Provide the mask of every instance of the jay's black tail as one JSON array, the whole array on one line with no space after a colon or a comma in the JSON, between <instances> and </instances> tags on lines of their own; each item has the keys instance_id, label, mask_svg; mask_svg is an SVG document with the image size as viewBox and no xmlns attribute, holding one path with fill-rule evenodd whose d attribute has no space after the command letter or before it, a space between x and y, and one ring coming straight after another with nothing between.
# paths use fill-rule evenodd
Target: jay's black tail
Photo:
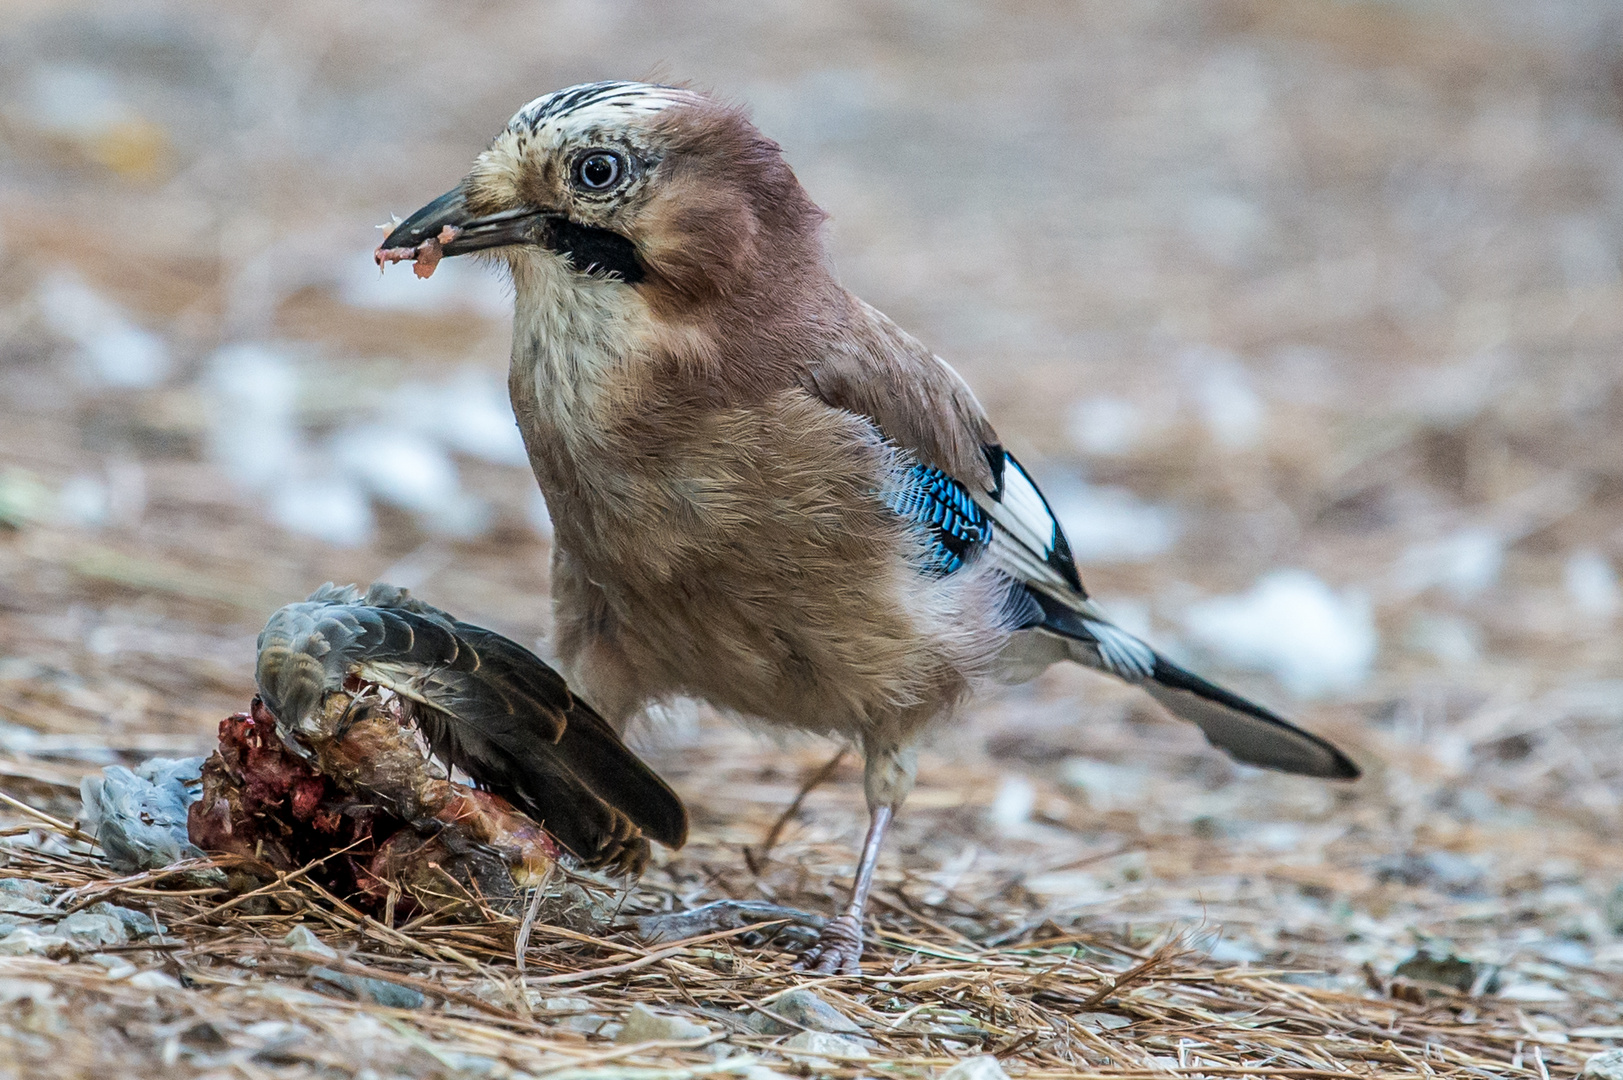
<instances>
[{"instance_id":1,"label":"jay's black tail","mask_svg":"<svg viewBox=\"0 0 1623 1080\"><path fill-rule=\"evenodd\" d=\"M1171 713L1199 727L1209 742L1243 763L1306 776L1349 780L1359 777L1360 769L1333 744L1294 725L1266 709L1175 664L1142 641L1092 612L1092 604L1081 600L1068 605L1036 589L1025 590L1033 604L1031 628L1063 638L1072 659L1140 686Z\"/></svg>"}]
</instances>

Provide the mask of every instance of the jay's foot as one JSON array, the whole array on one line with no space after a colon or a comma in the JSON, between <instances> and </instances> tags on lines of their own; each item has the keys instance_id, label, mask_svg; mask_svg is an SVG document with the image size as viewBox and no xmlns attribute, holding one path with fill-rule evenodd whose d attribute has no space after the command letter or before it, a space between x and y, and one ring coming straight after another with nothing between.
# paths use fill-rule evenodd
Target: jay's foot
<instances>
[{"instance_id":1,"label":"jay's foot","mask_svg":"<svg viewBox=\"0 0 1623 1080\"><path fill-rule=\"evenodd\" d=\"M841 915L825 925L818 941L803 953L794 966L794 970L823 974L860 975L859 964L863 949L863 935L861 923L857 917L848 913Z\"/></svg>"}]
</instances>

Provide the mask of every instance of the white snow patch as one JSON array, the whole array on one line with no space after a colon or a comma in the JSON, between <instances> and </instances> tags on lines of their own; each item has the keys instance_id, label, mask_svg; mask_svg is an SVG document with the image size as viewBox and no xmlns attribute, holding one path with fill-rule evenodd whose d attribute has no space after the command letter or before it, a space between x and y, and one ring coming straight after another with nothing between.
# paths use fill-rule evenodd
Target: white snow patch
<instances>
[{"instance_id":1,"label":"white snow patch","mask_svg":"<svg viewBox=\"0 0 1623 1080\"><path fill-rule=\"evenodd\" d=\"M66 524L88 528L97 528L107 523L110 513L110 499L106 484L93 475L81 473L74 476L64 483L57 495L56 504L57 518Z\"/></svg>"},{"instance_id":2,"label":"white snow patch","mask_svg":"<svg viewBox=\"0 0 1623 1080\"><path fill-rule=\"evenodd\" d=\"M60 270L46 275L37 288L37 301L42 318L53 332L77 345L79 370L86 383L117 389L142 389L160 384L171 371L171 358L163 338L134 324L117 305L98 294L72 271Z\"/></svg>"},{"instance_id":3,"label":"white snow patch","mask_svg":"<svg viewBox=\"0 0 1623 1080\"><path fill-rule=\"evenodd\" d=\"M1185 384L1193 393L1195 406L1209 434L1219 447L1228 450L1242 450L1255 445L1262 434L1266 420L1266 404L1255 388L1251 374L1235 355L1225 350L1202 346L1185 350L1178 360Z\"/></svg>"},{"instance_id":4,"label":"white snow patch","mask_svg":"<svg viewBox=\"0 0 1623 1080\"><path fill-rule=\"evenodd\" d=\"M1142 793L1147 781L1147 771L1139 766L1113 764L1082 757L1071 757L1064 760L1061 766L1062 781L1083 794L1092 810L1099 812L1130 808L1140 805Z\"/></svg>"},{"instance_id":5,"label":"white snow patch","mask_svg":"<svg viewBox=\"0 0 1623 1080\"><path fill-rule=\"evenodd\" d=\"M492 375L476 369L465 369L450 379L438 382L410 381L395 390L387 415L426 435L439 439L453 450L499 464L528 466L528 457L503 383Z\"/></svg>"},{"instance_id":6,"label":"white snow patch","mask_svg":"<svg viewBox=\"0 0 1623 1080\"><path fill-rule=\"evenodd\" d=\"M1427 654L1445 665L1465 666L1477 662L1481 657L1483 650L1483 632L1474 622L1454 615L1422 611L1415 614L1409 622L1404 635L1405 645L1410 649Z\"/></svg>"},{"instance_id":7,"label":"white snow patch","mask_svg":"<svg viewBox=\"0 0 1623 1080\"><path fill-rule=\"evenodd\" d=\"M299 377L286 351L266 343L238 343L215 352L205 384L209 395L208 454L236 484L251 490L263 490L285 480L300 458L304 440L294 421Z\"/></svg>"},{"instance_id":8,"label":"white snow patch","mask_svg":"<svg viewBox=\"0 0 1623 1080\"><path fill-rule=\"evenodd\" d=\"M1353 589L1338 593L1309 572L1291 569L1266 574L1247 594L1212 598L1191 606L1183 615L1184 628L1199 645L1236 667L1269 672L1296 695L1310 697L1353 689L1366 678L1376 656L1378 640L1368 597Z\"/></svg>"},{"instance_id":9,"label":"white snow patch","mask_svg":"<svg viewBox=\"0 0 1623 1080\"><path fill-rule=\"evenodd\" d=\"M1170 549L1178 537L1177 515L1169 508L1146 503L1127 489L1089 485L1073 479L1059 478L1044 485L1050 508L1069 541L1073 554L1080 563L1099 562L1146 562Z\"/></svg>"},{"instance_id":10,"label":"white snow patch","mask_svg":"<svg viewBox=\"0 0 1623 1080\"><path fill-rule=\"evenodd\" d=\"M331 446L333 460L347 473L374 495L400 508L415 512L431 512L436 504L455 497L461 488L454 462L442 448L409 432L380 424L349 426L336 435Z\"/></svg>"},{"instance_id":11,"label":"white snow patch","mask_svg":"<svg viewBox=\"0 0 1623 1080\"><path fill-rule=\"evenodd\" d=\"M374 496L413 513L426 530L437 534L461 538L474 538L488 529L493 514L487 503L462 488L456 466L444 448L409 431L379 424L364 424L343 429L332 439L331 458L344 473Z\"/></svg>"},{"instance_id":12,"label":"white snow patch","mask_svg":"<svg viewBox=\"0 0 1623 1080\"><path fill-rule=\"evenodd\" d=\"M1435 587L1441 587L1457 600L1466 601L1478 595L1497 582L1503 565L1505 540L1498 532L1486 526L1469 526L1441 539L1416 543L1403 552L1394 571L1394 580L1398 589L1410 595Z\"/></svg>"},{"instance_id":13,"label":"white snow patch","mask_svg":"<svg viewBox=\"0 0 1623 1080\"><path fill-rule=\"evenodd\" d=\"M1004 777L997 793L987 812L988 820L1003 835L1019 835L1029 822L1036 807L1037 791L1029 780L1016 774L1009 774Z\"/></svg>"},{"instance_id":14,"label":"white snow patch","mask_svg":"<svg viewBox=\"0 0 1623 1080\"><path fill-rule=\"evenodd\" d=\"M329 476L304 479L292 478L278 488L270 500L270 515L276 524L290 531L314 537L336 546L351 547L362 545L370 539L373 531L373 516L365 494L359 486L346 478Z\"/></svg>"},{"instance_id":15,"label":"white snow patch","mask_svg":"<svg viewBox=\"0 0 1623 1080\"><path fill-rule=\"evenodd\" d=\"M1099 396L1075 402L1069 412L1067 431L1071 442L1081 452L1095 456L1116 457L1128 455L1138 447L1146 434L1148 425L1143 410L1131 401L1115 396Z\"/></svg>"},{"instance_id":16,"label":"white snow patch","mask_svg":"<svg viewBox=\"0 0 1623 1080\"><path fill-rule=\"evenodd\" d=\"M1563 579L1566 591L1573 605L1584 614L1602 620L1609 621L1614 618L1623 599L1614 565L1606 556L1592 549L1584 549L1573 553L1565 563Z\"/></svg>"}]
</instances>

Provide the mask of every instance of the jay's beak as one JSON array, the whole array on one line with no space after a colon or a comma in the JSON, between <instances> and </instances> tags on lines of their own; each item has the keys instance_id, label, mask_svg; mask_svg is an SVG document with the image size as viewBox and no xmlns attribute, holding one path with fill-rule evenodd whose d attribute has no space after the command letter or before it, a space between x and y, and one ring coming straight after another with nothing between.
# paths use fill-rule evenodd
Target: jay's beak
<instances>
[{"instance_id":1,"label":"jay's beak","mask_svg":"<svg viewBox=\"0 0 1623 1080\"><path fill-rule=\"evenodd\" d=\"M383 242L380 250L416 249L428 240L436 240L442 255L451 256L494 247L544 242L549 222L558 216L553 212L524 207L501 211L483 216L474 216L467 205L463 185L458 186L424 206L395 227Z\"/></svg>"}]
</instances>

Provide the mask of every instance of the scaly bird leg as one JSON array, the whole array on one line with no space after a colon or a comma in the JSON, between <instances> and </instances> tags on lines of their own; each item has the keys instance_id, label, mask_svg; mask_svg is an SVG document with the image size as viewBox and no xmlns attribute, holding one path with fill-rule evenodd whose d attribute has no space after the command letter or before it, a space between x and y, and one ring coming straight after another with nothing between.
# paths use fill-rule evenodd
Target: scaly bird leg
<instances>
[{"instance_id":1,"label":"scaly bird leg","mask_svg":"<svg viewBox=\"0 0 1623 1080\"><path fill-rule=\"evenodd\" d=\"M843 913L825 926L817 942L801 956L795 965L795 970L827 974L860 974L859 964L863 948L863 931L865 908L880 851L893 815L892 806L882 804L871 808L871 818L849 903Z\"/></svg>"}]
</instances>

